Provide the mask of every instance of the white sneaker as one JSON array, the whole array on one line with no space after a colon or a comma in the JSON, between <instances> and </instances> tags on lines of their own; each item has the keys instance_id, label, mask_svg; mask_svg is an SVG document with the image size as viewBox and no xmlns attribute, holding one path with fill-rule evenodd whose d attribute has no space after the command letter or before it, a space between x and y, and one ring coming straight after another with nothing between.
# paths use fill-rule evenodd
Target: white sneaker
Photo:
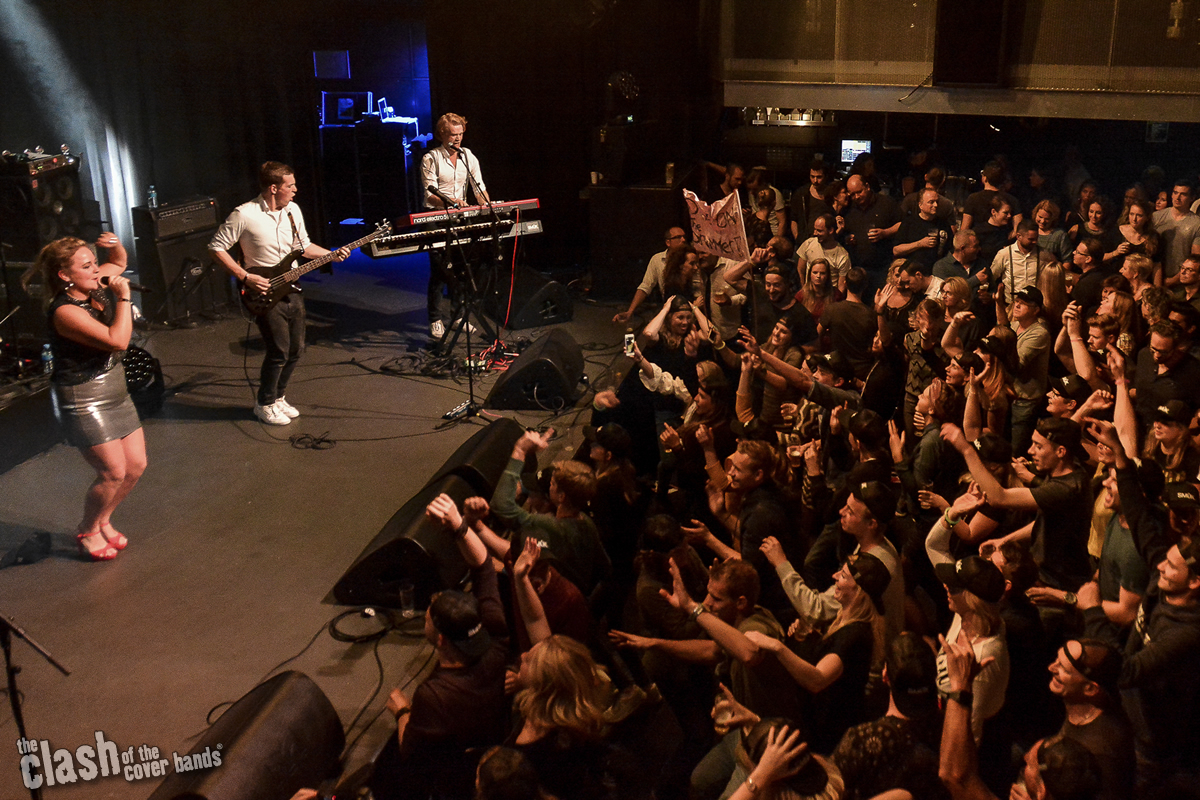
<instances>
[{"instance_id":1,"label":"white sneaker","mask_svg":"<svg viewBox=\"0 0 1200 800\"><path fill-rule=\"evenodd\" d=\"M279 411L290 419L294 419L300 416L300 412L296 408L286 401L284 396L279 397L274 405Z\"/></svg>"},{"instance_id":2,"label":"white sneaker","mask_svg":"<svg viewBox=\"0 0 1200 800\"><path fill-rule=\"evenodd\" d=\"M430 324L430 337L437 339L441 339L445 334L445 324L440 320L436 320Z\"/></svg>"},{"instance_id":3,"label":"white sneaker","mask_svg":"<svg viewBox=\"0 0 1200 800\"><path fill-rule=\"evenodd\" d=\"M465 327L470 334L474 334L478 333L478 329L471 323L467 322ZM456 328L461 328L462 324L462 320L458 320L455 325Z\"/></svg>"},{"instance_id":4,"label":"white sneaker","mask_svg":"<svg viewBox=\"0 0 1200 800\"><path fill-rule=\"evenodd\" d=\"M278 408L277 404L269 405L256 405L254 408L254 413L257 418L266 424L282 426L290 423L291 419Z\"/></svg>"}]
</instances>

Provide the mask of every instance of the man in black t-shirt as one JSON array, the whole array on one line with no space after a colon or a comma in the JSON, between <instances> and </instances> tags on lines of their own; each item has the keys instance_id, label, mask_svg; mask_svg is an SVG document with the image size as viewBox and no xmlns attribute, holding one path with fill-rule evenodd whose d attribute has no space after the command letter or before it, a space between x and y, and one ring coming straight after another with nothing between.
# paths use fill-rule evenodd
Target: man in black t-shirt
<instances>
[{"instance_id":1,"label":"man in black t-shirt","mask_svg":"<svg viewBox=\"0 0 1200 800\"><path fill-rule=\"evenodd\" d=\"M442 493L426 508L427 517L441 523L445 535L453 538L461 555L471 568L473 594L454 591L441 592L431 603L425 614L424 634L438 660L433 672L415 690L411 700L398 688L392 691L386 706L397 719L397 735L382 753L371 782L376 798L414 798L470 791L474 770L467 750L499 743L505 734L506 706L504 690L508 632L496 574L473 527L482 520L477 508L464 516L450 497Z\"/></svg>"},{"instance_id":2,"label":"man in black t-shirt","mask_svg":"<svg viewBox=\"0 0 1200 800\"><path fill-rule=\"evenodd\" d=\"M1102 299L1103 282L1108 273L1103 267L1103 245L1098 238L1086 238L1076 246L1072 257L1074 266L1080 270L1081 275L1077 280L1071 294L1071 299L1081 307L1080 319L1086 320L1095 313Z\"/></svg>"},{"instance_id":3,"label":"man in black t-shirt","mask_svg":"<svg viewBox=\"0 0 1200 800\"><path fill-rule=\"evenodd\" d=\"M1133 384L1134 404L1141 428L1150 425L1157 407L1171 400L1181 400L1193 408L1200 395L1200 362L1187 352L1188 343L1175 324L1169 321L1160 321L1151 327L1149 345L1138 353Z\"/></svg>"},{"instance_id":4,"label":"man in black t-shirt","mask_svg":"<svg viewBox=\"0 0 1200 800\"><path fill-rule=\"evenodd\" d=\"M988 219L981 224L977 223L972 230L977 234L981 250L980 257L981 263L990 266L993 262L997 253L1008 245L1012 238L1013 232L1013 227L1011 223L1014 207L1002 196L996 196L992 202Z\"/></svg>"},{"instance_id":5,"label":"man in black t-shirt","mask_svg":"<svg viewBox=\"0 0 1200 800\"><path fill-rule=\"evenodd\" d=\"M937 217L938 197L936 190L926 188L921 194L917 214L906 217L902 222L893 247L893 256L904 257L923 265L925 274L930 274L935 263L949 252L953 233L950 223Z\"/></svg>"},{"instance_id":6,"label":"man in black t-shirt","mask_svg":"<svg viewBox=\"0 0 1200 800\"><path fill-rule=\"evenodd\" d=\"M974 447L966 440L958 426L950 424L942 425L943 438L962 455L972 476L986 495L988 503L997 508L1037 511L1034 521L998 540L997 545L1012 540L1028 539L1043 584L1073 592L1092 575L1087 547L1092 510L1092 499L1088 477L1080 465L1087 463L1088 455L1082 444L1082 430L1074 420L1047 418L1037 424L1030 449L1034 470L1044 478L1028 487L1009 488L1001 485L984 465Z\"/></svg>"},{"instance_id":7,"label":"man in black t-shirt","mask_svg":"<svg viewBox=\"0 0 1200 800\"><path fill-rule=\"evenodd\" d=\"M865 379L876 359L871 352L871 346L877 330L876 317L873 308L863 302L862 297L867 288L867 275L861 267L854 267L849 271L846 282L846 300L828 304L819 322L818 331L823 335L828 332L832 350L841 354L853 367L857 378Z\"/></svg>"},{"instance_id":8,"label":"man in black t-shirt","mask_svg":"<svg viewBox=\"0 0 1200 800\"><path fill-rule=\"evenodd\" d=\"M1012 230L1022 218L1020 204L1017 198L1001 189L1007 179L1004 167L994 160L987 163L981 173L982 190L973 194L968 197L963 210L962 229L972 229L989 216L989 212L996 197L1002 197L1012 210Z\"/></svg>"},{"instance_id":9,"label":"man in black t-shirt","mask_svg":"<svg viewBox=\"0 0 1200 800\"><path fill-rule=\"evenodd\" d=\"M866 269L872 280L880 285L892 258L893 238L899 230L901 218L898 206L892 198L875 193L860 175L852 175L847 182L847 189L853 201L845 221L846 245L854 265Z\"/></svg>"}]
</instances>

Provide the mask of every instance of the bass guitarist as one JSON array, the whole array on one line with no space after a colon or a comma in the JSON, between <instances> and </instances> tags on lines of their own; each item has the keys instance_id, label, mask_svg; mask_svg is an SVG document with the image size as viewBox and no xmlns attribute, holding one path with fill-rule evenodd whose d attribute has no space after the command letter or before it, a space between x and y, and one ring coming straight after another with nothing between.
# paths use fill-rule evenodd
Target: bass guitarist
<instances>
[{"instance_id":1,"label":"bass guitarist","mask_svg":"<svg viewBox=\"0 0 1200 800\"><path fill-rule=\"evenodd\" d=\"M209 244L211 255L242 284L244 292L267 293L272 287L268 278L250 271L273 267L297 251L309 258L318 258L331 252L309 241L301 211L293 201L297 191L293 170L282 162L268 161L259 168L260 195L253 200L237 206L221 226ZM287 383L304 349L305 309L301 293L290 291L255 317L266 348L260 374L260 383L254 413L259 420L270 425L288 425L300 412L285 399ZM240 265L228 252L235 245L240 245L245 266ZM332 261L344 261L351 253L345 246L332 254Z\"/></svg>"}]
</instances>

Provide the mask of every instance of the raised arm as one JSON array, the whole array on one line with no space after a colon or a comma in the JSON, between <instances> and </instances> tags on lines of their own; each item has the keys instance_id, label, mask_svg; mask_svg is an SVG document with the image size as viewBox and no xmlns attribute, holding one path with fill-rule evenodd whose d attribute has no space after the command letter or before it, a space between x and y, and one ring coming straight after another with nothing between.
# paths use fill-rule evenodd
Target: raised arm
<instances>
[{"instance_id":1,"label":"raised arm","mask_svg":"<svg viewBox=\"0 0 1200 800\"><path fill-rule=\"evenodd\" d=\"M940 754L939 776L955 800L997 800L979 776L975 740L971 726L973 676L977 672L973 652L963 633L956 643L948 642L944 636L938 635L945 653L952 698L946 703Z\"/></svg>"},{"instance_id":2,"label":"raised arm","mask_svg":"<svg viewBox=\"0 0 1200 800\"><path fill-rule=\"evenodd\" d=\"M642 331L640 335L641 342L644 344L650 341L657 341L661 330L675 296L673 295L664 302L663 306L654 317L650 320Z\"/></svg>"},{"instance_id":3,"label":"raised arm","mask_svg":"<svg viewBox=\"0 0 1200 800\"><path fill-rule=\"evenodd\" d=\"M702 604L696 603L689 595L676 562L671 558L670 569L673 579L673 591L668 594L665 589L659 591L674 607L692 614L703 629L724 651L737 660L749 665L757 664L764 655L759 647L740 631L722 620L712 613Z\"/></svg>"},{"instance_id":4,"label":"raised arm","mask_svg":"<svg viewBox=\"0 0 1200 800\"><path fill-rule=\"evenodd\" d=\"M838 679L844 673L844 663L837 653L829 653L824 656L814 665L796 655L782 641L758 632L751 631L744 635L764 650L772 654L803 689L814 694L822 692Z\"/></svg>"},{"instance_id":5,"label":"raised arm","mask_svg":"<svg viewBox=\"0 0 1200 800\"><path fill-rule=\"evenodd\" d=\"M962 342L961 332L964 327L976 318L971 311L960 311L954 315L944 331L941 343L943 349L952 359L961 356L965 349Z\"/></svg>"},{"instance_id":6,"label":"raised arm","mask_svg":"<svg viewBox=\"0 0 1200 800\"><path fill-rule=\"evenodd\" d=\"M1108 365L1113 378L1115 387L1114 410L1114 422L1124 449L1127 454L1137 454L1137 423L1129 392L1128 382L1125 370L1125 356L1116 346L1109 344L1108 349Z\"/></svg>"},{"instance_id":7,"label":"raised arm","mask_svg":"<svg viewBox=\"0 0 1200 800\"><path fill-rule=\"evenodd\" d=\"M983 464L976 450L967 440L959 427L947 422L941 428L943 440L956 449L962 456L974 480L983 491L989 503L997 507L1025 510L1037 510L1038 506L1031 491L1026 487L1011 488L1003 487Z\"/></svg>"},{"instance_id":8,"label":"raised arm","mask_svg":"<svg viewBox=\"0 0 1200 800\"><path fill-rule=\"evenodd\" d=\"M768 248L756 248L751 254L749 259L730 266L726 270L724 277L727 283L732 284L738 280L755 266L766 263L769 258L770 252Z\"/></svg>"},{"instance_id":9,"label":"raised arm","mask_svg":"<svg viewBox=\"0 0 1200 800\"><path fill-rule=\"evenodd\" d=\"M530 579L530 571L536 564L540 555L540 547L534 539L527 538L522 552L514 564L513 569L514 591L521 616L532 646L550 637L552 632L545 614L543 605Z\"/></svg>"}]
</instances>

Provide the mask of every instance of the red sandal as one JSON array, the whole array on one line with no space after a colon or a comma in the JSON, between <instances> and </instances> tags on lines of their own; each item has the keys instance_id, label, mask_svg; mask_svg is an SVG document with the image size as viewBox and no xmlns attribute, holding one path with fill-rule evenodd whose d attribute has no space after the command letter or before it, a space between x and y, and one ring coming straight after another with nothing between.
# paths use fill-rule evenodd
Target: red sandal
<instances>
[{"instance_id":1,"label":"red sandal","mask_svg":"<svg viewBox=\"0 0 1200 800\"><path fill-rule=\"evenodd\" d=\"M99 535L104 538L102 533L76 533L77 544L81 554L93 561L103 561L115 559L119 551L105 539L105 544L102 548L95 550L90 549L85 545L84 540L95 535Z\"/></svg>"},{"instance_id":2,"label":"red sandal","mask_svg":"<svg viewBox=\"0 0 1200 800\"><path fill-rule=\"evenodd\" d=\"M111 523L106 523L101 526L101 534L106 540L111 547L118 551L124 550L128 544L128 538L122 533L116 530ZM111 531L113 535L109 535L108 531Z\"/></svg>"}]
</instances>

